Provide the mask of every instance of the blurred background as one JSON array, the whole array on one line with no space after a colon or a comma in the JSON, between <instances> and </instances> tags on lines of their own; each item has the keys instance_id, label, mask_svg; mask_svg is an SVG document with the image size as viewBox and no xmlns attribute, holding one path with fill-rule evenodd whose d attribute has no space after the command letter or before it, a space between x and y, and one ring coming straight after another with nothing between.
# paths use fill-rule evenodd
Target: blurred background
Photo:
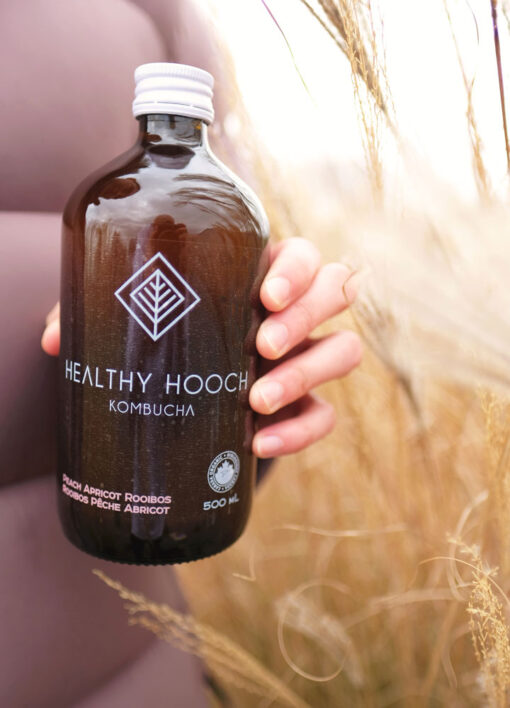
<instances>
[{"instance_id":1,"label":"blurred background","mask_svg":"<svg viewBox=\"0 0 510 708\"><path fill-rule=\"evenodd\" d=\"M485 162L497 187L505 187L506 163L490 1L475 2L431 0L425 3L402 0L381 0L370 5L381 59L384 63L398 124L399 135L448 185L467 198L475 196L468 126L466 122L466 94L462 70L472 87L472 98L483 143ZM268 151L291 168L318 168L331 161L347 174L363 167L363 144L356 101L353 97L350 63L301 1L287 0L267 3L272 19L262 1L209 0L209 7L232 54L243 99L258 136ZM500 8L501 20L500 40L504 60L508 47L508 34L504 8ZM392 178L398 166L384 141L384 167ZM364 2L351 4L360 8L360 19Z\"/></svg>"}]
</instances>

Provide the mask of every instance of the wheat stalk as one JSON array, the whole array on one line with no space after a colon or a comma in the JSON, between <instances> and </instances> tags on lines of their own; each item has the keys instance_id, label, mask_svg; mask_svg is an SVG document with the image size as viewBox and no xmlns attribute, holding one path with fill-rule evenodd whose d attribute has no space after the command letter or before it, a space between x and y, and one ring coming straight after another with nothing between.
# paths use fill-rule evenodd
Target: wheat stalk
<instances>
[{"instance_id":1,"label":"wheat stalk","mask_svg":"<svg viewBox=\"0 0 510 708\"><path fill-rule=\"evenodd\" d=\"M197 621L193 617L178 612L167 605L149 601L142 594L131 591L120 583L112 579L99 569L92 571L107 585L116 591L125 602L124 606L130 617L130 623L142 626L164 640L183 650L199 656L215 670L225 681L256 695L277 700L283 705L298 708L307 708L307 704L303 701L275 676L234 642L211 628Z\"/></svg>"},{"instance_id":2,"label":"wheat stalk","mask_svg":"<svg viewBox=\"0 0 510 708\"><path fill-rule=\"evenodd\" d=\"M470 596L467 611L470 617L469 622L474 650L482 671L483 681L483 688L491 707L498 708L504 708L508 705L510 682L510 649L509 630L505 620L502 603L495 594L492 580L496 570L484 568L478 550L473 547L464 547L465 552L472 558L473 568L472 590Z\"/></svg>"}]
</instances>

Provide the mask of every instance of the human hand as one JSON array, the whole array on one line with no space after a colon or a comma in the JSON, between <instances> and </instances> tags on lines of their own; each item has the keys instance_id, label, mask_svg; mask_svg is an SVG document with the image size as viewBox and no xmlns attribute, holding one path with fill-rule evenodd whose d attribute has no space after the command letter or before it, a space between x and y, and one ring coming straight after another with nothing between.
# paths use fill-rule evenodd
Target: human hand
<instances>
[{"instance_id":1,"label":"human hand","mask_svg":"<svg viewBox=\"0 0 510 708\"><path fill-rule=\"evenodd\" d=\"M319 384L345 376L361 362L362 350L360 338L351 330L344 330L322 337L313 339L309 336L316 327L347 308L356 298L355 274L342 264L332 262L322 266L320 252L311 242L300 238L290 238L271 246L270 267L261 287L260 296L263 306L270 312L259 328L256 341L257 350L263 358L263 373L250 390L250 405L259 415L260 428L253 440L253 451L260 459L301 451L330 432L336 423L336 414L333 406L311 392Z\"/></svg>"},{"instance_id":2,"label":"human hand","mask_svg":"<svg viewBox=\"0 0 510 708\"><path fill-rule=\"evenodd\" d=\"M263 305L269 313L257 332L256 346L263 359L262 374L252 387L250 393L250 405L259 415L260 428L253 439L253 451L260 459L297 452L328 434L334 426L336 418L333 406L312 393L312 389L324 382L344 376L360 363L362 350L360 339L353 331L345 330L316 339L310 338L312 331L319 325L347 308L355 300L356 290L353 274L347 267L339 263L329 263L321 267L320 251L308 241L300 238L291 238L271 246L269 270L261 286L260 297ZM43 348L49 355L57 355L60 347L59 303L46 317L46 326L41 342Z\"/></svg>"}]
</instances>

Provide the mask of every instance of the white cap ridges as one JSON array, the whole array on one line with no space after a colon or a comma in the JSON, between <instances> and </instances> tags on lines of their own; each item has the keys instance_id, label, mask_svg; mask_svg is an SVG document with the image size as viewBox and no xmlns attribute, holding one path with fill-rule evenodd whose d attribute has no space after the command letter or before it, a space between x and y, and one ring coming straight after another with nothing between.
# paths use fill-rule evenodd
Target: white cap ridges
<instances>
[{"instance_id":1,"label":"white cap ridges","mask_svg":"<svg viewBox=\"0 0 510 708\"><path fill-rule=\"evenodd\" d=\"M133 113L135 117L146 114L171 114L199 118L209 124L213 121L214 115L212 100L214 79L207 71L188 65L172 63L147 63L135 68L135 98L133 102Z\"/></svg>"}]
</instances>

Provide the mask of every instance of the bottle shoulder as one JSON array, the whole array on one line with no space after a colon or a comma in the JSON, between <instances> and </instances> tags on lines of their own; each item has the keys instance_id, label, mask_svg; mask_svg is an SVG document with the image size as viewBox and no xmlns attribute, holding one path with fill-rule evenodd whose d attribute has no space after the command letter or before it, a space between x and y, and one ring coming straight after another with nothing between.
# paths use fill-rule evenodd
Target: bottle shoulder
<instances>
[{"instance_id":1,"label":"bottle shoulder","mask_svg":"<svg viewBox=\"0 0 510 708\"><path fill-rule=\"evenodd\" d=\"M269 236L269 221L264 208L260 200L253 189L212 153L209 153L212 169L218 170L221 175L221 179L226 181L230 185L230 189L244 202L246 206L254 215L259 221L264 232Z\"/></svg>"},{"instance_id":2,"label":"bottle shoulder","mask_svg":"<svg viewBox=\"0 0 510 708\"><path fill-rule=\"evenodd\" d=\"M143 227L162 215L169 215L177 222L185 225L188 232L197 233L214 227L237 231L256 232L262 240L267 240L269 231L267 216L259 200L249 187L207 149L194 149L179 145L153 146L147 150L137 144L131 149L97 170L79 184L69 198L64 214L64 223L74 230L79 222L83 230L93 222L95 223L133 227Z\"/></svg>"},{"instance_id":3,"label":"bottle shoulder","mask_svg":"<svg viewBox=\"0 0 510 708\"><path fill-rule=\"evenodd\" d=\"M80 211L96 199L101 192L117 179L137 168L140 159L144 152L139 146L135 145L109 162L99 167L83 179L73 189L66 203L63 214L64 222L70 225L80 215Z\"/></svg>"}]
</instances>

